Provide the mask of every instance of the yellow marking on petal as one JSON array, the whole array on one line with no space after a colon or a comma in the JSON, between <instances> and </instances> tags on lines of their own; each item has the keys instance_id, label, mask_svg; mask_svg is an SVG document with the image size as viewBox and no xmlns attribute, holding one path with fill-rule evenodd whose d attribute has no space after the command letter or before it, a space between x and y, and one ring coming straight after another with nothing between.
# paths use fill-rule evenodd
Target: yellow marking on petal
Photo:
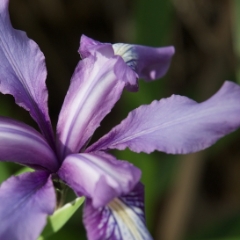
<instances>
[{"instance_id":1,"label":"yellow marking on petal","mask_svg":"<svg viewBox=\"0 0 240 240\"><path fill-rule=\"evenodd\" d=\"M130 215L133 214L131 209L129 208L124 204L117 198L116 198L108 204L109 208L112 210L113 214L116 218L116 220L121 219L122 221L132 234L135 238L137 240L143 240L142 236L140 235L135 223L132 219Z\"/></svg>"},{"instance_id":2,"label":"yellow marking on petal","mask_svg":"<svg viewBox=\"0 0 240 240\"><path fill-rule=\"evenodd\" d=\"M111 45L113 46L114 53L117 55L118 55L122 56L126 54L126 52L131 52L131 45L127 44L119 43Z\"/></svg>"}]
</instances>

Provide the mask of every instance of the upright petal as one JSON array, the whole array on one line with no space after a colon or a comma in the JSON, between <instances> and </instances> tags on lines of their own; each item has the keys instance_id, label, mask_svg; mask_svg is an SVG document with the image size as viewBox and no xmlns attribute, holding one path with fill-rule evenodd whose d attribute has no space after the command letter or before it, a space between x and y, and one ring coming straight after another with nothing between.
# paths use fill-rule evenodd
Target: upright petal
<instances>
[{"instance_id":1,"label":"upright petal","mask_svg":"<svg viewBox=\"0 0 240 240\"><path fill-rule=\"evenodd\" d=\"M148 81L154 80L163 77L166 73L170 65L172 57L174 53L174 47L170 46L168 47L156 48L144 46L119 43L112 45L108 43L101 43L97 41L87 37L83 35L81 38L79 52L84 58L94 54L97 51L102 53L107 56L118 55L122 57L128 67L130 67L137 75L129 75L127 81L132 88L137 84L136 79L138 77L142 78ZM112 46L112 49L109 47Z\"/></svg>"},{"instance_id":2,"label":"upright petal","mask_svg":"<svg viewBox=\"0 0 240 240\"><path fill-rule=\"evenodd\" d=\"M125 72L121 71L124 64L123 60L119 57L109 59L98 53L97 56L92 56L81 61L78 65L73 75L70 86L60 113L59 119L57 127L58 143L60 150L62 159L69 153L77 153L84 145L92 135L95 130L100 124L101 120L109 113L114 105L120 97L124 86L123 80Z\"/></svg>"},{"instance_id":3,"label":"upright petal","mask_svg":"<svg viewBox=\"0 0 240 240\"><path fill-rule=\"evenodd\" d=\"M81 36L79 52L82 58L85 58L90 56L94 56L97 52L104 56L108 58L110 58L116 55L121 56L120 54L115 54L114 49L112 44L108 43L102 43L98 41L92 39L84 35ZM134 70L130 68L125 64L123 64L121 70L119 71L124 72L124 78L122 79L125 83L125 85L129 91L137 91L138 89L138 75ZM125 61L124 57L123 60Z\"/></svg>"},{"instance_id":4,"label":"upright petal","mask_svg":"<svg viewBox=\"0 0 240 240\"><path fill-rule=\"evenodd\" d=\"M69 155L64 161L58 173L61 179L64 181L76 192L78 196L86 196L92 199L92 203L95 208L103 206L108 203L114 198L127 193L132 190L139 180L141 175L141 171L128 162L117 160L112 156L107 154L101 153L95 153L87 154L83 153L81 154L77 154Z\"/></svg>"},{"instance_id":5,"label":"upright petal","mask_svg":"<svg viewBox=\"0 0 240 240\"><path fill-rule=\"evenodd\" d=\"M97 209L92 206L91 199L87 199L86 203L84 207L84 223L87 230L88 240L97 240L101 239L110 240L123 240L127 239L136 240L151 240L152 238L148 232L145 225L144 206L144 194L143 185L139 183L134 189L134 190L126 195L120 197L113 200L107 205L103 207Z\"/></svg>"},{"instance_id":6,"label":"upright petal","mask_svg":"<svg viewBox=\"0 0 240 240\"><path fill-rule=\"evenodd\" d=\"M26 33L15 29L12 26L9 18L8 7L8 0L2 0L0 3L0 91L4 94L9 94L13 95L17 104L29 111L34 120L37 122L41 130L49 142L53 145L53 133L48 113L47 100L48 95L45 83L46 77L46 69L44 56L36 43L27 37Z\"/></svg>"},{"instance_id":7,"label":"upright petal","mask_svg":"<svg viewBox=\"0 0 240 240\"><path fill-rule=\"evenodd\" d=\"M82 58L85 58L91 56L95 54L95 52L99 52L106 56L107 57L111 58L114 54L113 47L112 49L112 44L108 43L102 43L93 39L90 38L84 35L82 35L80 41L80 46L78 51Z\"/></svg>"},{"instance_id":8,"label":"upright petal","mask_svg":"<svg viewBox=\"0 0 240 240\"><path fill-rule=\"evenodd\" d=\"M30 240L37 239L46 223L46 217L54 212L56 202L55 193L51 179L47 173L42 171L37 172L28 173L15 177L11 177L0 186L0 226L0 239L7 240Z\"/></svg>"},{"instance_id":9,"label":"upright petal","mask_svg":"<svg viewBox=\"0 0 240 240\"><path fill-rule=\"evenodd\" d=\"M92 146L86 151L92 151L108 149L117 149L122 150L127 147L136 152L144 152L149 153L156 150L174 154L182 154L194 152L204 149L215 143L218 139L235 130L240 126L240 86L232 82L226 82L215 95L205 102L199 103L185 97L173 95L172 97L158 101L154 101L149 105L142 106L129 113L128 117Z\"/></svg>"},{"instance_id":10,"label":"upright petal","mask_svg":"<svg viewBox=\"0 0 240 240\"><path fill-rule=\"evenodd\" d=\"M8 161L15 162L29 166L36 169L46 169L52 172L54 172L58 169L59 165L58 161L53 151L49 145L43 137L34 129L22 123L13 120L8 118L0 117L0 161Z\"/></svg>"}]
</instances>

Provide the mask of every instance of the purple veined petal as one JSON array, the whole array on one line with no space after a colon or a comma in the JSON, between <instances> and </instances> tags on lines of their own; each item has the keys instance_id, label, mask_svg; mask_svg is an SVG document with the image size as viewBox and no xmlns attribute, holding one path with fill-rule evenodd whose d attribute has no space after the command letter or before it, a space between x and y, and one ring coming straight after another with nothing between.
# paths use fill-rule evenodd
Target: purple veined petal
<instances>
[{"instance_id":1,"label":"purple veined petal","mask_svg":"<svg viewBox=\"0 0 240 240\"><path fill-rule=\"evenodd\" d=\"M125 72L123 68L124 62L120 57L117 57L109 59L98 53L97 56L92 56L81 61L78 65L73 75L70 86L60 113L57 128L57 134L58 144L62 159L69 153L77 153L84 145L92 135L102 120L111 110L120 97L125 84L123 80Z\"/></svg>"},{"instance_id":2,"label":"purple veined petal","mask_svg":"<svg viewBox=\"0 0 240 240\"><path fill-rule=\"evenodd\" d=\"M45 83L46 75L45 59L37 44L32 40L28 38L25 32L19 30L15 30L12 26L9 18L8 5L9 0L2 0L0 4L0 93L13 95L17 104L29 111L34 120L36 121L47 140L53 147L53 133L48 113L47 99L48 95Z\"/></svg>"},{"instance_id":3,"label":"purple veined petal","mask_svg":"<svg viewBox=\"0 0 240 240\"><path fill-rule=\"evenodd\" d=\"M82 57L87 57L94 54L94 52L98 51L110 56L114 55L118 55L122 57L127 66L131 68L136 74L127 77L127 81L133 90L137 90L133 88L137 83L136 78L142 78L147 81L155 80L164 76L169 68L171 61L173 55L175 51L173 46L157 48L144 46L119 43L112 45L108 43L102 43L87 37L83 35L81 38L79 52ZM112 46L113 54L110 48L110 46Z\"/></svg>"},{"instance_id":4,"label":"purple veined petal","mask_svg":"<svg viewBox=\"0 0 240 240\"><path fill-rule=\"evenodd\" d=\"M173 46L166 47L156 48L138 45L134 45L119 43L116 44L113 44L114 54L119 55L123 58L126 64L137 73L139 77L147 81L158 79L164 76L169 68L173 54L175 51Z\"/></svg>"},{"instance_id":5,"label":"purple veined petal","mask_svg":"<svg viewBox=\"0 0 240 240\"><path fill-rule=\"evenodd\" d=\"M30 240L37 239L46 223L47 215L51 215L54 211L56 203L55 191L49 174L43 171L36 172L23 174L16 177L12 177L1 184L0 189L0 229L0 239L9 240Z\"/></svg>"},{"instance_id":6,"label":"purple veined petal","mask_svg":"<svg viewBox=\"0 0 240 240\"><path fill-rule=\"evenodd\" d=\"M84 214L83 218L89 240L97 240L101 239L110 240L123 240L127 239L136 240L152 240L152 238L147 230L145 225L144 206L143 185L139 183L134 189L134 190L126 195L120 197L113 200L106 206L97 209L92 206L91 199L87 199L85 203L84 210Z\"/></svg>"},{"instance_id":7,"label":"purple veined petal","mask_svg":"<svg viewBox=\"0 0 240 240\"><path fill-rule=\"evenodd\" d=\"M98 41L92 39L84 35L82 35L80 40L80 44L79 53L83 59L90 56L94 56L97 52L106 57L109 58L113 57L115 55L113 45L109 43L102 43ZM122 66L119 70L119 75L123 75L122 79L125 83L125 87L130 91L137 91L138 89L138 76L136 72L135 72L125 64L122 64Z\"/></svg>"},{"instance_id":8,"label":"purple veined petal","mask_svg":"<svg viewBox=\"0 0 240 240\"><path fill-rule=\"evenodd\" d=\"M98 141L87 149L86 152L91 151L97 151L107 149L117 149L122 150L127 147L133 151L138 152L142 151L148 153L157 150L174 154L184 154L198 151L206 148L215 143L218 139L235 130L240 126L240 86L232 82L226 81L218 92L205 102L198 103L186 97L178 96L174 95L169 98L158 101L154 101L149 105L142 106L129 113L128 117Z\"/></svg>"},{"instance_id":9,"label":"purple veined petal","mask_svg":"<svg viewBox=\"0 0 240 240\"><path fill-rule=\"evenodd\" d=\"M75 191L78 196L86 196L92 199L92 203L94 207L98 207L103 206L109 202L116 197L127 193L132 190L134 186L138 183L141 175L141 171L137 168L131 164L127 162L118 160L112 156L108 154L104 153L91 153L87 154L83 153L81 154L74 154L67 156L58 172L59 177L64 181Z\"/></svg>"},{"instance_id":10,"label":"purple veined petal","mask_svg":"<svg viewBox=\"0 0 240 240\"><path fill-rule=\"evenodd\" d=\"M0 117L0 161L9 161L18 163L29 166L36 169L46 169L52 172L54 172L58 169L59 165L58 161L53 151L48 144L41 134L34 129L27 125L13 120L5 117Z\"/></svg>"}]
</instances>

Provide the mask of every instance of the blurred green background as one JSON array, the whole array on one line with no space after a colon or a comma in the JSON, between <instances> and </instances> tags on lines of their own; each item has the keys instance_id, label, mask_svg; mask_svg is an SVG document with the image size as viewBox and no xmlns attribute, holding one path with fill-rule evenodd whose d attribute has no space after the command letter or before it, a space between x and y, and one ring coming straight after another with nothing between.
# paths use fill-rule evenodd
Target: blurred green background
<instances>
[{"instance_id":1,"label":"blurred green background","mask_svg":"<svg viewBox=\"0 0 240 240\"><path fill-rule=\"evenodd\" d=\"M175 94L185 95L199 101L204 101L218 90L225 80L240 81L239 55L240 51L240 0L140 0L101 0L97 1L69 0L10 0L10 8L11 18L14 26L27 32L28 36L36 41L45 55L48 72L47 84L49 91L49 101L50 115L55 127L59 111L68 87L70 78L79 59L78 51L80 34L85 34L100 41L107 42L125 42L156 46L174 45L176 50L171 67L165 78L151 83L140 82L140 91L136 93L124 92L123 96L116 106L103 122L94 137L96 139L122 120L129 111L143 104L148 104L155 99L160 99ZM156 152L149 155L133 153L127 150L122 152L118 151L114 152L120 159L128 160L140 167L143 173L142 181L145 185L146 216L148 227L155 240L185 240L240 239L240 132L239 130L221 140L214 146L206 150L195 154L174 156ZM85 231L82 225L81 214L81 208L72 219L56 234L49 240L86 239ZM24 121L37 128L34 122L24 110L16 106L11 96L1 96L0 114ZM19 169L17 165L9 163L0 163L0 181L4 180ZM73 199L73 195L69 194L69 199Z\"/></svg>"}]
</instances>

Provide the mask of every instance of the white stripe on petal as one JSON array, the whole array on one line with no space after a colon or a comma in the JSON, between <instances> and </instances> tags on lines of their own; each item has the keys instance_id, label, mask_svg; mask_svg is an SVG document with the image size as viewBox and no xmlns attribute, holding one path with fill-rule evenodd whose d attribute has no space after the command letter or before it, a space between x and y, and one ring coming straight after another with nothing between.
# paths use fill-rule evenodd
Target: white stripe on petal
<instances>
[{"instance_id":1,"label":"white stripe on petal","mask_svg":"<svg viewBox=\"0 0 240 240\"><path fill-rule=\"evenodd\" d=\"M99 153L95 152L94 154L92 153L73 154L66 157L58 173L61 179L64 181L80 196L84 195L92 199L93 203L92 203L95 208L103 206L110 202L113 198L120 196L129 192L138 182L140 178L141 174L140 170L135 167L131 164L127 162L118 160L112 156L107 154Z\"/></svg>"},{"instance_id":2,"label":"white stripe on petal","mask_svg":"<svg viewBox=\"0 0 240 240\"><path fill-rule=\"evenodd\" d=\"M54 152L40 133L39 133L34 129L20 122L4 117L0 117L0 161L10 161L15 162L32 167L36 169L41 168L47 169L51 171L57 171L59 164Z\"/></svg>"},{"instance_id":3,"label":"white stripe on petal","mask_svg":"<svg viewBox=\"0 0 240 240\"><path fill-rule=\"evenodd\" d=\"M153 240L147 229L145 225L144 206L144 188L142 184L138 183L132 191L126 194L114 199L109 203L105 206L100 208L95 208L91 199L87 199L84 209L84 224L86 228L88 237L89 240L97 240L101 239L108 240Z\"/></svg>"},{"instance_id":4,"label":"white stripe on petal","mask_svg":"<svg viewBox=\"0 0 240 240\"><path fill-rule=\"evenodd\" d=\"M109 208L110 208L115 219L118 224L119 229L121 233L122 239L124 239L145 240L149 238L149 234L146 230L145 226L136 213L119 199L116 198L108 204ZM142 211L140 214L144 214ZM140 210L142 209L137 209Z\"/></svg>"},{"instance_id":5,"label":"white stripe on petal","mask_svg":"<svg viewBox=\"0 0 240 240\"><path fill-rule=\"evenodd\" d=\"M136 70L137 60L138 60L138 56L136 52L134 49L133 45L120 43L117 43L112 45L114 52L115 55L118 55L122 57L124 61L128 66L132 68L132 70Z\"/></svg>"},{"instance_id":6,"label":"white stripe on petal","mask_svg":"<svg viewBox=\"0 0 240 240\"><path fill-rule=\"evenodd\" d=\"M65 99L59 118L57 129L57 133L59 140L59 145L61 153L61 157L64 158L68 153L78 153L92 135L95 130L100 124L101 120L109 113L116 102L120 97L125 83L119 80L115 72L115 68L120 65L125 64L120 57L109 60L99 54L97 57L90 57L81 61L77 67L71 81L71 84Z\"/></svg>"}]
</instances>

